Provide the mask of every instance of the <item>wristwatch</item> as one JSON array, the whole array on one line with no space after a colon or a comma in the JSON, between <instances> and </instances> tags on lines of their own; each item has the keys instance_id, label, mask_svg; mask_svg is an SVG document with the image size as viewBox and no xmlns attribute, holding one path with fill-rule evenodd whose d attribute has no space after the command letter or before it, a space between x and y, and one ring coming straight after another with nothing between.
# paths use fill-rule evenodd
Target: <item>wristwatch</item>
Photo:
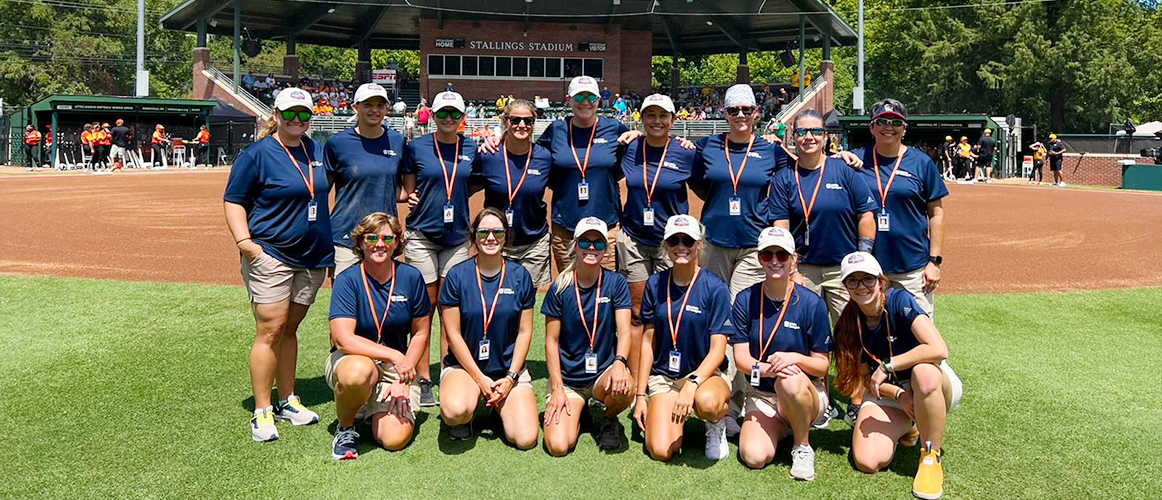
<instances>
[{"instance_id":1,"label":"wristwatch","mask_svg":"<svg viewBox=\"0 0 1162 500\"><path fill-rule=\"evenodd\" d=\"M696 386L700 386L701 382L701 379L696 375L689 375L688 380L696 385Z\"/></svg>"},{"instance_id":2,"label":"wristwatch","mask_svg":"<svg viewBox=\"0 0 1162 500\"><path fill-rule=\"evenodd\" d=\"M938 256L929 256L928 260L929 262L934 264L939 267L942 263L942 256L936 255Z\"/></svg>"},{"instance_id":3,"label":"wristwatch","mask_svg":"<svg viewBox=\"0 0 1162 500\"><path fill-rule=\"evenodd\" d=\"M630 367L628 365L628 360L624 357L619 355L615 355L614 358L614 362L618 361L622 362L625 366L626 368Z\"/></svg>"},{"instance_id":4,"label":"wristwatch","mask_svg":"<svg viewBox=\"0 0 1162 500\"><path fill-rule=\"evenodd\" d=\"M511 371L510 371L505 375L510 379L511 379L515 386L518 380L519 374Z\"/></svg>"}]
</instances>

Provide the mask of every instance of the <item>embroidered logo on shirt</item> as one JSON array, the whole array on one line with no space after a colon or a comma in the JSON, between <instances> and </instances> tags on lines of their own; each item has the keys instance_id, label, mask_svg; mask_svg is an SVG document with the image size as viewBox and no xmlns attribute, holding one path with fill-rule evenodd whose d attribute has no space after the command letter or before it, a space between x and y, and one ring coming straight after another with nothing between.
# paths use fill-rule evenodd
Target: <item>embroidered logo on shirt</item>
<instances>
[{"instance_id":1,"label":"embroidered logo on shirt","mask_svg":"<svg viewBox=\"0 0 1162 500\"><path fill-rule=\"evenodd\" d=\"M388 149L384 149L383 152L384 155L389 156L395 156L396 154L394 150Z\"/></svg>"},{"instance_id":2,"label":"embroidered logo on shirt","mask_svg":"<svg viewBox=\"0 0 1162 500\"><path fill-rule=\"evenodd\" d=\"M797 323L786 320L784 321L784 325L786 328L795 329L800 329L799 325Z\"/></svg>"},{"instance_id":3,"label":"embroidered logo on shirt","mask_svg":"<svg viewBox=\"0 0 1162 500\"><path fill-rule=\"evenodd\" d=\"M603 138L597 138L593 140L594 144L604 144L608 143L608 140Z\"/></svg>"},{"instance_id":4,"label":"embroidered logo on shirt","mask_svg":"<svg viewBox=\"0 0 1162 500\"><path fill-rule=\"evenodd\" d=\"M321 161L312 161L311 164L314 167L318 167L323 166L323 162Z\"/></svg>"},{"instance_id":5,"label":"embroidered logo on shirt","mask_svg":"<svg viewBox=\"0 0 1162 500\"><path fill-rule=\"evenodd\" d=\"M465 155L460 155L459 158L460 160L465 161L471 161L473 158L469 156Z\"/></svg>"},{"instance_id":6,"label":"embroidered logo on shirt","mask_svg":"<svg viewBox=\"0 0 1162 500\"><path fill-rule=\"evenodd\" d=\"M758 159L762 159L762 157L759 153L755 152L751 151L753 152L748 153L747 157L753 157Z\"/></svg>"},{"instance_id":7,"label":"embroidered logo on shirt","mask_svg":"<svg viewBox=\"0 0 1162 500\"><path fill-rule=\"evenodd\" d=\"M870 196L869 196L866 201L866 203L874 203L874 199Z\"/></svg>"},{"instance_id":8,"label":"embroidered logo on shirt","mask_svg":"<svg viewBox=\"0 0 1162 500\"><path fill-rule=\"evenodd\" d=\"M408 297L399 295L394 295L390 298L392 302L408 302Z\"/></svg>"},{"instance_id":9,"label":"embroidered logo on shirt","mask_svg":"<svg viewBox=\"0 0 1162 500\"><path fill-rule=\"evenodd\" d=\"M671 162L664 162L663 165L664 168L667 168L675 170L680 170L678 166L675 164Z\"/></svg>"},{"instance_id":10,"label":"embroidered logo on shirt","mask_svg":"<svg viewBox=\"0 0 1162 500\"><path fill-rule=\"evenodd\" d=\"M687 305L685 309L688 312L696 314L701 314L702 310L698 307L691 305Z\"/></svg>"},{"instance_id":11,"label":"embroidered logo on shirt","mask_svg":"<svg viewBox=\"0 0 1162 500\"><path fill-rule=\"evenodd\" d=\"M843 190L842 186L836 183L828 183L825 185L826 189L835 190Z\"/></svg>"},{"instance_id":12,"label":"embroidered logo on shirt","mask_svg":"<svg viewBox=\"0 0 1162 500\"><path fill-rule=\"evenodd\" d=\"M905 307L904 308L904 313L905 315L909 315L911 313L912 309L911 307L907 306Z\"/></svg>"},{"instance_id":13,"label":"embroidered logo on shirt","mask_svg":"<svg viewBox=\"0 0 1162 500\"><path fill-rule=\"evenodd\" d=\"M515 291L513 289L509 288L500 288L498 291L499 294L508 295L515 295Z\"/></svg>"},{"instance_id":14,"label":"embroidered logo on shirt","mask_svg":"<svg viewBox=\"0 0 1162 500\"><path fill-rule=\"evenodd\" d=\"M610 298L608 297L599 297L597 301L597 303L601 304L610 302Z\"/></svg>"},{"instance_id":15,"label":"embroidered logo on shirt","mask_svg":"<svg viewBox=\"0 0 1162 500\"><path fill-rule=\"evenodd\" d=\"M897 175L899 175L903 177L912 178L913 178L913 175L908 172L904 170L898 170Z\"/></svg>"},{"instance_id":16,"label":"embroidered logo on shirt","mask_svg":"<svg viewBox=\"0 0 1162 500\"><path fill-rule=\"evenodd\" d=\"M528 175L540 176L541 172L537 169L531 169L531 168L527 170Z\"/></svg>"}]
</instances>

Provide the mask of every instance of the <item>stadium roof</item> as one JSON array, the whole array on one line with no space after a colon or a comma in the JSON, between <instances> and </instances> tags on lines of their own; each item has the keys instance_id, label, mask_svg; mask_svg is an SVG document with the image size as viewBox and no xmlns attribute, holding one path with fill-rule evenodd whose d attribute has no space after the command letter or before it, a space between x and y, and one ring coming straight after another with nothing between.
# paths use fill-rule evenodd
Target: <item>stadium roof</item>
<instances>
[{"instance_id":1,"label":"stadium roof","mask_svg":"<svg viewBox=\"0 0 1162 500\"><path fill-rule=\"evenodd\" d=\"M597 1L553 0L505 0L484 2L473 0L248 0L241 2L242 35L264 40L284 40L291 36L299 43L352 48L364 43L375 49L420 49L419 19L520 21L527 23L592 23L620 26L624 29L653 31L653 54L690 56L747 51L772 51L798 47L800 16L805 20L805 48L822 47L828 35L833 46L854 45L857 34L822 0L619 0ZM186 0L161 16L160 23L164 29L196 31L199 18L208 20L207 32L218 35L233 36L234 23L233 0Z\"/></svg>"}]
</instances>

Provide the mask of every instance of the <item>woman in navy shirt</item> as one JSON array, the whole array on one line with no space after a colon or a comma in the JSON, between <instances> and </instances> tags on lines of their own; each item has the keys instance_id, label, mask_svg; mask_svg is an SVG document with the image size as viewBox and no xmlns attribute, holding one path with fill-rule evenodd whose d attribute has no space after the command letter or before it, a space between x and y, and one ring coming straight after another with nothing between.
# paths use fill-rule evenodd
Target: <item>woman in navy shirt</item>
<instances>
[{"instance_id":1,"label":"woman in navy shirt","mask_svg":"<svg viewBox=\"0 0 1162 500\"><path fill-rule=\"evenodd\" d=\"M497 153L481 152L473 161L472 172L485 191L484 206L502 211L512 232L503 251L504 257L518 262L530 272L537 287L548 285L551 279L550 264L550 243L547 208L544 198L550 177L553 156L547 148L535 146L531 139L536 118L535 109L531 101L515 99L507 103L501 118L505 133Z\"/></svg>"},{"instance_id":2,"label":"woman in navy shirt","mask_svg":"<svg viewBox=\"0 0 1162 500\"><path fill-rule=\"evenodd\" d=\"M667 221L663 242L674 267L650 277L642 300L642 352L638 374L634 418L644 431L646 449L654 460L668 461L680 450L684 431L684 423L691 413L706 421L706 457L712 460L724 459L728 453L725 418L731 386L723 371L727 368L725 353L729 333L730 299L728 288L721 279L698 265L698 255L702 246L702 232L699 222L690 215L674 215Z\"/></svg>"},{"instance_id":3,"label":"woman in navy shirt","mask_svg":"<svg viewBox=\"0 0 1162 500\"><path fill-rule=\"evenodd\" d=\"M274 115L261 125L257 141L246 148L235 161L224 194L225 213L228 227L240 251L242 277L247 289L257 327L256 339L251 350L249 363L256 408L249 425L255 441L272 441L278 438L275 419L302 425L317 423L318 415L304 406L294 392L298 348L297 330L333 262L332 235L328 207L329 186L323 165L322 147L306 136L311 116L311 97L305 90L289 87L276 98ZM278 381L279 407L272 406L270 393L276 377Z\"/></svg>"},{"instance_id":4,"label":"woman in navy shirt","mask_svg":"<svg viewBox=\"0 0 1162 500\"><path fill-rule=\"evenodd\" d=\"M545 343L550 392L544 416L545 447L552 456L564 456L577 443L581 413L588 400L604 410L597 445L604 450L618 449L621 445L617 415L630 406L633 384L627 361L632 340L630 320L630 300L628 287L623 275L602 268L600 264L606 245L607 225L597 217L587 217L579 222L575 231L574 261L562 271L547 293L541 310L545 317Z\"/></svg>"},{"instance_id":5,"label":"woman in navy shirt","mask_svg":"<svg viewBox=\"0 0 1162 500\"><path fill-rule=\"evenodd\" d=\"M841 279L852 297L835 326L835 355L838 372L836 383L841 393L865 395L853 429L852 455L858 469L871 474L892 462L897 443L912 447L920 438L925 442L913 487L914 496L927 499L941 498L943 485L942 446L947 415L959 402L963 393L963 384L948 364L948 347L929 316L909 292L892 287L875 257L865 252L856 252L845 257L842 264Z\"/></svg>"},{"instance_id":6,"label":"woman in navy shirt","mask_svg":"<svg viewBox=\"0 0 1162 500\"><path fill-rule=\"evenodd\" d=\"M466 439L472 436L471 424L479 399L484 398L489 406L498 408L507 440L518 449L527 450L536 445L538 433L537 407L529 373L525 365L532 337L535 290L529 274L520 264L504 259L501 253L509 229L504 214L496 209L485 208L476 217L472 227L477 254L475 258L457 265L450 270L440 292L444 330L449 346L440 380L440 410L444 422L452 427L450 434L453 439Z\"/></svg>"},{"instance_id":7,"label":"woman in navy shirt","mask_svg":"<svg viewBox=\"0 0 1162 500\"><path fill-rule=\"evenodd\" d=\"M735 299L732 312L733 332L730 341L737 366L744 368L749 383L744 404L744 420L739 439L739 458L750 468L762 468L773 461L779 440L788 434L793 434L791 477L801 480L814 480L814 452L808 441L811 423L823 420L829 407L825 378L829 365L830 340L831 330L826 306L820 298L804 286L793 283L790 278L796 264L794 239L786 229L773 227L762 230L759 240L759 259L766 275L764 281L740 292Z\"/></svg>"},{"instance_id":8,"label":"woman in navy shirt","mask_svg":"<svg viewBox=\"0 0 1162 500\"><path fill-rule=\"evenodd\" d=\"M402 253L403 246L401 227L395 216L379 211L364 216L348 238L353 242L351 249L359 261L335 278L331 301L330 330L332 349L325 370L325 379L334 392L338 422L331 456L338 460L357 458L355 417L360 407L366 407L375 441L388 450L397 451L406 446L414 433L415 424L414 409L419 404L420 388L416 374L419 364L427 362L426 331L421 326L431 307L421 273L413 267L393 260Z\"/></svg>"},{"instance_id":9,"label":"woman in navy shirt","mask_svg":"<svg viewBox=\"0 0 1162 500\"><path fill-rule=\"evenodd\" d=\"M849 299L839 279L839 264L844 256L857 250L872 251L875 235L874 210L878 209L878 203L864 181L840 159L826 157L822 149L825 132L822 114L813 109L805 109L795 116L792 127L799 156L793 169L784 169L777 173L771 190L769 215L775 226L790 230L795 236L799 257L798 268L803 278L803 284L826 301L832 318L837 318Z\"/></svg>"}]
</instances>

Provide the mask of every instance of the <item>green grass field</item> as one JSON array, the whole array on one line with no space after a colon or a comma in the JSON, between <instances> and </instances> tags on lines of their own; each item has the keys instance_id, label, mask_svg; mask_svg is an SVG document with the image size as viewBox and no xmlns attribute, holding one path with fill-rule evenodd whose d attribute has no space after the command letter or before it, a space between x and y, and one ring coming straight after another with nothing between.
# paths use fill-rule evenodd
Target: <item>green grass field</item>
<instances>
[{"instance_id":1,"label":"green grass field","mask_svg":"<svg viewBox=\"0 0 1162 500\"><path fill-rule=\"evenodd\" d=\"M840 421L810 436L817 451L817 481L797 484L788 477L789 446L782 444L775 465L753 472L733 458L716 463L704 460L701 422L688 424L685 452L671 464L653 462L644 454L640 439L609 455L598 450L591 435L583 435L574 454L555 460L538 448L524 453L508 447L489 426L474 441L450 442L434 408L420 413L418 437L405 451L391 454L364 441L359 461L336 462L328 455L335 421L332 396L321 375L328 346L326 320L330 292L324 289L300 332L299 393L323 417L320 425L298 428L280 424L281 440L267 444L251 442L246 425L252 403L247 372L247 353L253 337L253 323L242 287L139 283L0 276L0 498L558 498L605 495L615 498L908 498L918 450L902 450L889 470L870 476L855 471L849 462L850 428ZM1162 288L1125 291L939 297L937 323L950 346L953 364L966 384L965 400L950 418L946 445L946 495L951 498L1156 498L1162 488L1162 388L1158 383L1162 357ZM544 394L543 343L534 339L531 366L539 396Z\"/></svg>"}]
</instances>

